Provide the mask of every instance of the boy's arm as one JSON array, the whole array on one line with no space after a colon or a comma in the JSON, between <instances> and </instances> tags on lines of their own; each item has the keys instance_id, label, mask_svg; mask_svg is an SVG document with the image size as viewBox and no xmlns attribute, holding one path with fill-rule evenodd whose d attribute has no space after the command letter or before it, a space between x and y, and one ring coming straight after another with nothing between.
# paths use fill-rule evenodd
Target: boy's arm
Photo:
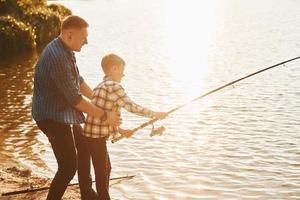
<instances>
[{"instance_id":1,"label":"boy's arm","mask_svg":"<svg viewBox=\"0 0 300 200\"><path fill-rule=\"evenodd\" d=\"M132 101L127 95L124 89L121 85L117 85L114 89L114 93L115 93L117 97L116 101L117 105L121 107L126 109L127 111L135 114L141 116L148 117L153 118L151 117L156 117L157 113L147 108L141 106Z\"/></svg>"},{"instance_id":2,"label":"boy's arm","mask_svg":"<svg viewBox=\"0 0 300 200\"><path fill-rule=\"evenodd\" d=\"M120 127L119 126L118 130L121 135L127 138L131 137L133 133L133 130L127 129L123 129Z\"/></svg>"}]
</instances>

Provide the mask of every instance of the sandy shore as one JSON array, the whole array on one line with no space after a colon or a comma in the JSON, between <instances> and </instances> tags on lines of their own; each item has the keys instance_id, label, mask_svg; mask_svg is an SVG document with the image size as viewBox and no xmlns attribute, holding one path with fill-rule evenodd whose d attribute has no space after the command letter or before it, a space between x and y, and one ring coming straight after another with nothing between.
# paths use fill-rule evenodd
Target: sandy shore
<instances>
[{"instance_id":1,"label":"sandy shore","mask_svg":"<svg viewBox=\"0 0 300 200\"><path fill-rule=\"evenodd\" d=\"M0 195L1 193L0 199L3 200L42 200L46 199L47 194L48 190L33 192L29 192L24 194L20 194L7 196L3 196L3 194L14 191L25 190L33 188L48 187L50 184L51 179L41 177L34 175L30 169L27 169L20 166L9 166L11 167L1 168L0 171ZM70 186L67 190L63 198L65 200L80 200L80 195L78 186Z\"/></svg>"}]
</instances>

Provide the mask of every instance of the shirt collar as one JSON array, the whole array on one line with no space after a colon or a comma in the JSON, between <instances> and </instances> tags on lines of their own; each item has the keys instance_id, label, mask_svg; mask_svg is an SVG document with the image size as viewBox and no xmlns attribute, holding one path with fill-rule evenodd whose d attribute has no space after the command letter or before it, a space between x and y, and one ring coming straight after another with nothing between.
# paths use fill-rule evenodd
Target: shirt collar
<instances>
[{"instance_id":1,"label":"shirt collar","mask_svg":"<svg viewBox=\"0 0 300 200\"><path fill-rule=\"evenodd\" d=\"M60 37L57 37L57 40L58 42L62 47L66 53L72 57L76 57L75 56L74 52L70 50L67 46L62 40Z\"/></svg>"},{"instance_id":2,"label":"shirt collar","mask_svg":"<svg viewBox=\"0 0 300 200\"><path fill-rule=\"evenodd\" d=\"M103 79L103 81L113 81L112 78L106 75L105 75Z\"/></svg>"}]
</instances>

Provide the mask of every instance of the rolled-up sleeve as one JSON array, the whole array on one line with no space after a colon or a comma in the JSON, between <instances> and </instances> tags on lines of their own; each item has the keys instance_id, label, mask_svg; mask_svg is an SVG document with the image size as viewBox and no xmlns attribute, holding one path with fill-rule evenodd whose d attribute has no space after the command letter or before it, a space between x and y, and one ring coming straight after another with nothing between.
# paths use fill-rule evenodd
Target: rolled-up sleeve
<instances>
[{"instance_id":1,"label":"rolled-up sleeve","mask_svg":"<svg viewBox=\"0 0 300 200\"><path fill-rule=\"evenodd\" d=\"M124 89L121 85L116 85L114 88L114 93L117 98L116 101L117 105L124 108L129 112L142 116L147 117L153 117L153 111L149 109L139 105L132 101L126 93Z\"/></svg>"},{"instance_id":2,"label":"rolled-up sleeve","mask_svg":"<svg viewBox=\"0 0 300 200\"><path fill-rule=\"evenodd\" d=\"M74 106L78 104L81 100L82 96L80 92L79 84L77 83L76 78L73 74L71 68L73 67L71 63L65 62L64 59L60 58L61 59L57 59L51 63L52 67L51 68L50 75L60 93L64 96L68 103L69 103Z\"/></svg>"}]
</instances>

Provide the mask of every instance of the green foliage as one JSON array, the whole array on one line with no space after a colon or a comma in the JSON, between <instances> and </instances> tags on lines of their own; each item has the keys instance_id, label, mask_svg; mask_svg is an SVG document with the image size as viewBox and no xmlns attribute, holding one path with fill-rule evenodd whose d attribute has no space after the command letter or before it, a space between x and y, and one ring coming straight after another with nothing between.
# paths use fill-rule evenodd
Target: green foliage
<instances>
[{"instance_id":1,"label":"green foliage","mask_svg":"<svg viewBox=\"0 0 300 200\"><path fill-rule=\"evenodd\" d=\"M18 21L14 18L11 16L0 16L0 58L5 58L9 56L25 52L25 51L33 49L35 45L33 32L31 28L22 22Z\"/></svg>"},{"instance_id":2,"label":"green foliage","mask_svg":"<svg viewBox=\"0 0 300 200\"><path fill-rule=\"evenodd\" d=\"M22 7L24 6L28 6L32 7L33 5L33 7L40 6L46 6L46 0L17 0L18 4Z\"/></svg>"},{"instance_id":3,"label":"green foliage","mask_svg":"<svg viewBox=\"0 0 300 200\"><path fill-rule=\"evenodd\" d=\"M26 11L22 17L22 21L26 22L32 26L35 34L36 36L36 41L37 45L43 45L47 43L60 34L60 26L61 22L60 21L60 17L49 10L50 9L44 8L36 8L38 9L33 9Z\"/></svg>"},{"instance_id":4,"label":"green foliage","mask_svg":"<svg viewBox=\"0 0 300 200\"><path fill-rule=\"evenodd\" d=\"M44 6L44 7L48 6L46 4L46 0L0 0L0 16L9 15L15 16L15 18L18 18L18 16L22 15L25 9L26 10L32 8Z\"/></svg>"},{"instance_id":5,"label":"green foliage","mask_svg":"<svg viewBox=\"0 0 300 200\"><path fill-rule=\"evenodd\" d=\"M18 15L22 14L22 10L20 6L18 4L16 0L0 0L0 16L9 15L7 14L11 15L12 13L16 15Z\"/></svg>"},{"instance_id":6,"label":"green foliage","mask_svg":"<svg viewBox=\"0 0 300 200\"><path fill-rule=\"evenodd\" d=\"M38 47L39 46L44 46L45 45L54 38L58 36L60 32L61 19L66 16L72 14L70 10L62 5L57 4L47 5L46 0L0 0L0 15L1 19L0 26L0 58L9 48L11 53L23 52L24 48L31 49L36 43ZM17 49L15 45L20 45ZM18 38L20 37L24 37L24 39ZM27 44L31 41L31 45Z\"/></svg>"},{"instance_id":7,"label":"green foliage","mask_svg":"<svg viewBox=\"0 0 300 200\"><path fill-rule=\"evenodd\" d=\"M72 11L64 6L59 4L51 4L47 6L50 10L63 18L67 16L72 14Z\"/></svg>"}]
</instances>

